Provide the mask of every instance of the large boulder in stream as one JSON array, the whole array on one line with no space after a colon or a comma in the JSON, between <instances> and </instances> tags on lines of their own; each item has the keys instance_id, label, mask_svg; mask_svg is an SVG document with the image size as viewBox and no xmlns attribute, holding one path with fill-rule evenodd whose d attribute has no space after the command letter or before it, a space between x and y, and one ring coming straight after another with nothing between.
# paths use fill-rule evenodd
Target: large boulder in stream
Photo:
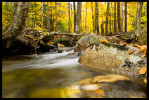
<instances>
[{"instance_id":1,"label":"large boulder in stream","mask_svg":"<svg viewBox=\"0 0 149 100\"><path fill-rule=\"evenodd\" d=\"M101 42L100 41L99 39L107 40L105 38L94 35L86 35L82 37L77 41L74 51L75 49L76 52L80 52L83 51L87 49L89 45L93 44L97 44Z\"/></svg>"},{"instance_id":2,"label":"large boulder in stream","mask_svg":"<svg viewBox=\"0 0 149 100\"><path fill-rule=\"evenodd\" d=\"M86 50L82 53L82 54L79 59L79 61L82 65L87 67L93 70L98 72L99 70L101 73L101 69L103 71L125 75L134 79L139 79L140 76L142 78L139 72L139 70L144 66L146 69L147 67L147 60L146 56L144 57L142 57L143 53L140 52L140 49L131 45L123 45L110 43L106 43L98 42L98 45L97 43L93 44L89 44L89 43L83 47L85 47L88 49L82 48ZM144 77L146 78L147 73L145 73ZM81 48L80 48L81 50L83 49ZM95 40L97 39L96 37Z\"/></svg>"}]
</instances>

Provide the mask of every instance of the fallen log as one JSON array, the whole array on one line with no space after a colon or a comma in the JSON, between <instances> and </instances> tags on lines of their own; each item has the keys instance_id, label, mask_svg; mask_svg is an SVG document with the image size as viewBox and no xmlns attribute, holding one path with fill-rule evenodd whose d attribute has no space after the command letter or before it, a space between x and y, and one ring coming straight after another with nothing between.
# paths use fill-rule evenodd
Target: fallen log
<instances>
[{"instance_id":1,"label":"fallen log","mask_svg":"<svg viewBox=\"0 0 149 100\"><path fill-rule=\"evenodd\" d=\"M43 39L45 37L47 37L53 35L60 35L73 36L79 36L86 35L82 33L80 34L75 34L77 33L72 34L66 33L52 32L48 33L50 32L45 32L47 33L42 33L42 34L38 39L39 41Z\"/></svg>"}]
</instances>

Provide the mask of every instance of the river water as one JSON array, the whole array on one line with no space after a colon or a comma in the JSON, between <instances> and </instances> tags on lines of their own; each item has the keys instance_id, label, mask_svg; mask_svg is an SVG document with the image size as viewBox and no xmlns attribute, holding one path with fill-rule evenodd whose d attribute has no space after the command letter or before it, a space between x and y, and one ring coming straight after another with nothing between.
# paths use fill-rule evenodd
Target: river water
<instances>
[{"instance_id":1,"label":"river water","mask_svg":"<svg viewBox=\"0 0 149 100\"><path fill-rule=\"evenodd\" d=\"M85 68L78 63L79 56L75 55L71 55L69 54L74 52L73 48L67 47L66 47L62 53L50 52L45 53L41 54L38 54L38 57L33 57L33 55L8 56L2 58L2 98L77 98L90 97L94 97L92 92L87 94L92 96L84 96L85 92L81 92L79 88L78 87L77 82L95 77L96 76L103 76L108 74L103 72L99 73L93 72L92 70ZM104 94L106 94L102 97L108 97L106 98L112 97L130 97L131 96L129 95L123 95L113 96L113 94L107 94L109 93L113 93L111 89L115 86L117 90L116 91L126 92L128 93L131 91L137 95L132 95L131 97L141 97L146 97L146 91L139 85L134 82L135 83L128 81L119 81L121 82L109 83L102 83L106 89L104 89ZM120 90L120 87L127 87L125 86L129 87L127 89L121 88Z\"/></svg>"}]
</instances>

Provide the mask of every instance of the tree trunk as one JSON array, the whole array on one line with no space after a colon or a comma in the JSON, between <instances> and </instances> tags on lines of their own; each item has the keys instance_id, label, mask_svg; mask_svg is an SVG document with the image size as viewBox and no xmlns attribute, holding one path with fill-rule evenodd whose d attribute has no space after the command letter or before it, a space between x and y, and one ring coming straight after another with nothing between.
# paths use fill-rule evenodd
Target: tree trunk
<instances>
[{"instance_id":1,"label":"tree trunk","mask_svg":"<svg viewBox=\"0 0 149 100\"><path fill-rule=\"evenodd\" d=\"M70 14L71 12L70 17L70 21L72 17L73 18L72 8L72 4L70 4ZM72 24L73 24L71 21L70 26L72 29ZM73 32L73 29L70 31Z\"/></svg>"},{"instance_id":2,"label":"tree trunk","mask_svg":"<svg viewBox=\"0 0 149 100\"><path fill-rule=\"evenodd\" d=\"M70 3L68 1L68 8L69 20L69 34L70 32Z\"/></svg>"},{"instance_id":3,"label":"tree trunk","mask_svg":"<svg viewBox=\"0 0 149 100\"><path fill-rule=\"evenodd\" d=\"M42 7L41 12L42 12L41 23L41 27L43 31L43 1L42 3Z\"/></svg>"},{"instance_id":4,"label":"tree trunk","mask_svg":"<svg viewBox=\"0 0 149 100\"><path fill-rule=\"evenodd\" d=\"M34 2L35 7L34 11L35 9L34 15L35 13L34 23L34 27L35 29L36 21L36 3Z\"/></svg>"},{"instance_id":5,"label":"tree trunk","mask_svg":"<svg viewBox=\"0 0 149 100\"><path fill-rule=\"evenodd\" d=\"M147 45L147 24L143 29L141 33L142 34L139 34L138 40L138 44L143 45Z\"/></svg>"},{"instance_id":6,"label":"tree trunk","mask_svg":"<svg viewBox=\"0 0 149 100\"><path fill-rule=\"evenodd\" d=\"M121 29L120 25L121 27L120 22L120 2L117 2L117 15L118 27L118 32L122 32L120 31Z\"/></svg>"},{"instance_id":7,"label":"tree trunk","mask_svg":"<svg viewBox=\"0 0 149 100\"><path fill-rule=\"evenodd\" d=\"M106 30L105 34L107 35L108 33L108 22L109 10L109 2L107 2L107 10L106 23L106 28L105 26Z\"/></svg>"},{"instance_id":8,"label":"tree trunk","mask_svg":"<svg viewBox=\"0 0 149 100\"><path fill-rule=\"evenodd\" d=\"M14 18L12 20L10 25L8 29L2 33L2 40L5 41L6 45L5 44L6 48L10 47L12 42L16 40L18 36L22 34L23 28L24 30L26 20L28 16L29 4L31 3L27 2L17 2L15 8L17 10L14 10L15 12Z\"/></svg>"},{"instance_id":9,"label":"tree trunk","mask_svg":"<svg viewBox=\"0 0 149 100\"><path fill-rule=\"evenodd\" d=\"M121 2L120 5L120 32L123 32L123 7L122 9L123 5L123 2Z\"/></svg>"},{"instance_id":10,"label":"tree trunk","mask_svg":"<svg viewBox=\"0 0 149 100\"><path fill-rule=\"evenodd\" d=\"M93 29L93 34L95 31L94 18L93 7L93 3L91 2L92 13L92 17Z\"/></svg>"},{"instance_id":11,"label":"tree trunk","mask_svg":"<svg viewBox=\"0 0 149 100\"><path fill-rule=\"evenodd\" d=\"M87 2L86 5L86 11L85 22L85 34L87 30L86 29L86 25L87 13Z\"/></svg>"},{"instance_id":12,"label":"tree trunk","mask_svg":"<svg viewBox=\"0 0 149 100\"><path fill-rule=\"evenodd\" d=\"M114 36L114 3L113 1L112 10L112 18L113 16L112 21L112 32Z\"/></svg>"},{"instance_id":13,"label":"tree trunk","mask_svg":"<svg viewBox=\"0 0 149 100\"><path fill-rule=\"evenodd\" d=\"M27 22L26 25L27 23L26 28L29 28L29 15L27 18Z\"/></svg>"},{"instance_id":14,"label":"tree trunk","mask_svg":"<svg viewBox=\"0 0 149 100\"><path fill-rule=\"evenodd\" d=\"M50 31L51 33L54 29L54 23L53 18L54 20L52 12L52 7L50 7ZM51 3L51 5L52 5L52 4Z\"/></svg>"},{"instance_id":15,"label":"tree trunk","mask_svg":"<svg viewBox=\"0 0 149 100\"><path fill-rule=\"evenodd\" d=\"M95 34L99 34L99 30L98 19L98 4L99 3L95 2Z\"/></svg>"},{"instance_id":16,"label":"tree trunk","mask_svg":"<svg viewBox=\"0 0 149 100\"><path fill-rule=\"evenodd\" d=\"M120 2L117 2L117 20L118 32L120 32Z\"/></svg>"},{"instance_id":17,"label":"tree trunk","mask_svg":"<svg viewBox=\"0 0 149 100\"><path fill-rule=\"evenodd\" d=\"M49 10L48 1L47 3L47 7L48 7L47 11L48 15L47 13L48 23L48 29L50 33L50 21L49 14Z\"/></svg>"},{"instance_id":18,"label":"tree trunk","mask_svg":"<svg viewBox=\"0 0 149 100\"><path fill-rule=\"evenodd\" d=\"M77 13L76 26L76 33L80 33L81 29L80 25L81 23L81 8L82 2L78 2L77 5Z\"/></svg>"},{"instance_id":19,"label":"tree trunk","mask_svg":"<svg viewBox=\"0 0 149 100\"><path fill-rule=\"evenodd\" d=\"M76 9L75 2L73 2L74 12L74 32L76 32Z\"/></svg>"},{"instance_id":20,"label":"tree trunk","mask_svg":"<svg viewBox=\"0 0 149 100\"><path fill-rule=\"evenodd\" d=\"M34 28L34 24L33 15L33 6L31 11L32 13L31 12L32 15L32 28Z\"/></svg>"},{"instance_id":21,"label":"tree trunk","mask_svg":"<svg viewBox=\"0 0 149 100\"><path fill-rule=\"evenodd\" d=\"M137 10L136 19L136 26L135 35L138 37L141 32L141 18L142 6L142 2L138 2Z\"/></svg>"},{"instance_id":22,"label":"tree trunk","mask_svg":"<svg viewBox=\"0 0 149 100\"><path fill-rule=\"evenodd\" d=\"M112 11L111 9L110 11L110 33L112 33L111 30L111 26L112 24L111 23ZM112 2L111 1L110 5L111 3L110 8L112 7Z\"/></svg>"},{"instance_id":23,"label":"tree trunk","mask_svg":"<svg viewBox=\"0 0 149 100\"><path fill-rule=\"evenodd\" d=\"M102 20L101 29L101 35L104 35L104 30L103 26L103 22Z\"/></svg>"},{"instance_id":24,"label":"tree trunk","mask_svg":"<svg viewBox=\"0 0 149 100\"><path fill-rule=\"evenodd\" d=\"M127 2L125 2L125 32L127 32Z\"/></svg>"},{"instance_id":25,"label":"tree trunk","mask_svg":"<svg viewBox=\"0 0 149 100\"><path fill-rule=\"evenodd\" d=\"M111 11L110 14L110 33L112 33L111 30Z\"/></svg>"},{"instance_id":26,"label":"tree trunk","mask_svg":"<svg viewBox=\"0 0 149 100\"><path fill-rule=\"evenodd\" d=\"M54 25L54 31L57 31L56 27L57 21L57 10L56 5L57 5L55 1L55 15L54 20L55 18Z\"/></svg>"}]
</instances>

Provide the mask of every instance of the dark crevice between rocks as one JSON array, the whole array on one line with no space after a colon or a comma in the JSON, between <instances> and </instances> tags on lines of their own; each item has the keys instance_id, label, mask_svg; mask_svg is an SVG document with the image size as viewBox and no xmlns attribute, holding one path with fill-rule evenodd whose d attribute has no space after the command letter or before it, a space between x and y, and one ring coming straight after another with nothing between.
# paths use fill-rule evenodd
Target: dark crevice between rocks
<instances>
[{"instance_id":1,"label":"dark crevice between rocks","mask_svg":"<svg viewBox=\"0 0 149 100\"><path fill-rule=\"evenodd\" d=\"M34 48L28 45L26 45L16 41L17 42L15 42L8 48L4 48L2 45L2 56L9 55L15 55L28 54L32 54L34 52Z\"/></svg>"},{"instance_id":2,"label":"dark crevice between rocks","mask_svg":"<svg viewBox=\"0 0 149 100\"><path fill-rule=\"evenodd\" d=\"M125 46L127 45L122 45L109 43L101 43L104 44L104 45L109 47L112 46L113 48L117 48L119 50L124 50L128 51L128 47Z\"/></svg>"}]
</instances>

